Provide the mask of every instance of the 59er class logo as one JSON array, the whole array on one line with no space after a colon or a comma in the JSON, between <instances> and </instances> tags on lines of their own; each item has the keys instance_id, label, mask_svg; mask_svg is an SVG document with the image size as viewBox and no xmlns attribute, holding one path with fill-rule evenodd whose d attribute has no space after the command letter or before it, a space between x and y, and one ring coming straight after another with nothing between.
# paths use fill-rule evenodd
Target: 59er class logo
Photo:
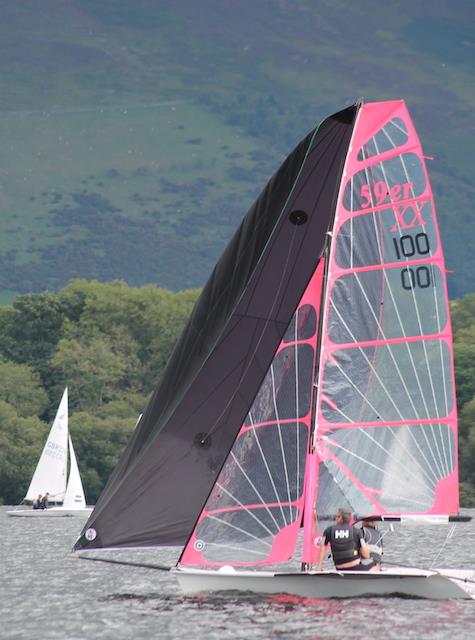
<instances>
[{"instance_id":1,"label":"59er class logo","mask_svg":"<svg viewBox=\"0 0 475 640\"><path fill-rule=\"evenodd\" d=\"M430 240L424 229L426 222L423 216L423 210L429 201L419 202L414 202L398 205L393 204L397 201L409 199L413 194L413 182L393 185L390 189L383 180L372 184L363 184L360 190L361 208L382 206L389 196L396 222L389 228L389 232L396 234L392 239L396 259L399 261L429 256L431 253ZM433 270L431 265L420 265L412 267L406 267L401 270L401 285L406 290L412 290L416 288L429 288L433 283ZM414 234L409 232L413 229L417 231L421 226L422 230Z\"/></svg>"},{"instance_id":2,"label":"59er class logo","mask_svg":"<svg viewBox=\"0 0 475 640\"><path fill-rule=\"evenodd\" d=\"M377 207L383 205L388 197L391 204L401 201L407 200L414 196L413 189L413 183L409 182L393 185L390 189L384 181L379 181L372 184L363 184L360 189L360 196L361 200L360 205L362 209L370 207ZM407 204L394 206L393 210L396 217L396 222L390 229L391 232L395 232L399 229L403 230L418 226L422 226L426 223L422 217L422 210L428 202L420 203L414 202Z\"/></svg>"},{"instance_id":3,"label":"59er class logo","mask_svg":"<svg viewBox=\"0 0 475 640\"><path fill-rule=\"evenodd\" d=\"M383 181L378 181L373 184L363 184L360 189L361 205L362 209L372 206L379 206L383 204L388 196L389 196L391 202L409 199L413 193L413 183L409 182L401 184L396 184L389 188L387 184Z\"/></svg>"}]
</instances>

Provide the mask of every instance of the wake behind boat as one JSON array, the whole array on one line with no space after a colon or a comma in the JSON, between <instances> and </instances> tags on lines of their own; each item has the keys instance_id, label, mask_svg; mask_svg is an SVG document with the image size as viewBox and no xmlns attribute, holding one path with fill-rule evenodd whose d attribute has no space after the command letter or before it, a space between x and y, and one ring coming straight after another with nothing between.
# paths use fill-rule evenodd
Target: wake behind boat
<instances>
[{"instance_id":1,"label":"wake behind boat","mask_svg":"<svg viewBox=\"0 0 475 640\"><path fill-rule=\"evenodd\" d=\"M420 142L403 100L354 105L328 118L301 142L277 171L243 221L214 270L171 357L159 385L76 544L75 551L180 545L184 547L174 574L185 592L238 590L332 597L383 595L436 598L472 598L473 572L400 567L375 573L340 571L314 572L322 534L340 507L361 517L418 518L423 522L459 520L457 429L452 340L446 285L446 271L431 189ZM302 528L301 570L290 573L257 571L266 566L288 562L294 555Z\"/></svg>"},{"instance_id":2,"label":"wake behind boat","mask_svg":"<svg viewBox=\"0 0 475 640\"><path fill-rule=\"evenodd\" d=\"M68 427L68 393L65 389L52 426L23 503L29 503L33 504L48 493L49 500L54 506L45 505L45 508L32 508L27 509L21 508L6 512L9 516L18 517L48 517L89 516L93 507L87 507L77 461ZM69 450L69 477L66 485L68 457Z\"/></svg>"}]
</instances>

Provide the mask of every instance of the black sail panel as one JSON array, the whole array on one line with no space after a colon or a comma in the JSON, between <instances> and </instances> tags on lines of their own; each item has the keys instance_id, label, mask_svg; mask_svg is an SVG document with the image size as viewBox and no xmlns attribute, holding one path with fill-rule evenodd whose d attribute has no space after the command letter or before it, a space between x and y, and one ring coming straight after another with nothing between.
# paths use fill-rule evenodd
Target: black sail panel
<instances>
[{"instance_id":1,"label":"black sail panel","mask_svg":"<svg viewBox=\"0 0 475 640\"><path fill-rule=\"evenodd\" d=\"M327 232L333 219L342 171L358 107L352 106L328 118L315 130L309 133L286 159L247 214L214 269L171 356L160 382L80 536L74 549L184 544L190 533L237 435L300 299L322 255Z\"/></svg>"}]
</instances>

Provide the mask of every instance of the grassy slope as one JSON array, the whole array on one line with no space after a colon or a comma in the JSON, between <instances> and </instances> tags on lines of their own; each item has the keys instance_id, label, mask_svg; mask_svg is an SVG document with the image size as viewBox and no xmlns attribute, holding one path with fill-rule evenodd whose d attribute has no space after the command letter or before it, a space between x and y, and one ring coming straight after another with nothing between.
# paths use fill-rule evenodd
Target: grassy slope
<instances>
[{"instance_id":1,"label":"grassy slope","mask_svg":"<svg viewBox=\"0 0 475 640\"><path fill-rule=\"evenodd\" d=\"M139 284L143 277L171 288L189 287L196 283L196 275L203 281L207 272L196 273L197 265L183 261L182 243L186 238L188 252L199 257L219 250L223 234L229 235L239 219L239 212L226 211L227 194L223 185L229 181L229 172L238 166L247 171L253 168L252 154L258 147L249 139L240 139L236 132L194 105L178 104L144 108L57 113L48 115L30 114L26 120L27 127L18 127L18 115L7 116L0 125L0 134L15 157L0 162L0 170L8 177L3 192L0 249L7 253L13 239L18 250L10 288L14 287L16 274L33 277L39 266L51 286L57 287L75 275L105 279L125 277L133 284ZM234 184L234 198L253 199L247 181ZM212 225L204 218L202 208L204 198ZM29 153L33 137L36 155ZM180 273L173 275L174 264Z\"/></svg>"},{"instance_id":2,"label":"grassy slope","mask_svg":"<svg viewBox=\"0 0 475 640\"><path fill-rule=\"evenodd\" d=\"M72 276L102 279L122 278L135 285L150 281L174 289L202 285L227 239L283 156L316 121L362 95L366 100L406 97L427 153L437 158L431 165L447 259L455 273L449 278L452 296L475 290L475 260L470 244L475 228L471 217L473 196L473 116L475 93L470 59L474 6L463 0L438 2L427 20L426 7L404 0L397 3L334 1L306 1L264 0L260 2L203 0L175 2L93 0L29 1L3 6L0 27L0 137L3 151L0 160L0 290L5 301L13 291L62 287Z\"/></svg>"}]
</instances>

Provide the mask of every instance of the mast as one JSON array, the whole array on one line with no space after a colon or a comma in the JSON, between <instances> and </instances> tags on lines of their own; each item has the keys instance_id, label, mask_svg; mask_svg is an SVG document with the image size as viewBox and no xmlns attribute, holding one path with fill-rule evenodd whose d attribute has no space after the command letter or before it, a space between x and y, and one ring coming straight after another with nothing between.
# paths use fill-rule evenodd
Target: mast
<instances>
[{"instance_id":1,"label":"mast","mask_svg":"<svg viewBox=\"0 0 475 640\"><path fill-rule=\"evenodd\" d=\"M318 530L317 524L316 503L318 492L318 475L320 460L316 441L318 428L317 415L317 409L319 397L319 386L318 382L321 362L321 348L323 331L326 321L327 306L325 302L327 298L328 282L328 274L333 258L333 233L338 204L335 204L335 212L328 230L324 258L324 269L322 294L320 302L319 324L318 328L316 348L317 353L310 439L309 451L307 463L307 476L305 502L303 530L302 559L302 570L306 570L310 566L316 562ZM341 199L342 189L347 171L348 155L345 159L345 165L338 191L337 202ZM356 115L352 137L358 125L359 112L364 100L360 99L355 103ZM348 148L351 149L351 139Z\"/></svg>"}]
</instances>

